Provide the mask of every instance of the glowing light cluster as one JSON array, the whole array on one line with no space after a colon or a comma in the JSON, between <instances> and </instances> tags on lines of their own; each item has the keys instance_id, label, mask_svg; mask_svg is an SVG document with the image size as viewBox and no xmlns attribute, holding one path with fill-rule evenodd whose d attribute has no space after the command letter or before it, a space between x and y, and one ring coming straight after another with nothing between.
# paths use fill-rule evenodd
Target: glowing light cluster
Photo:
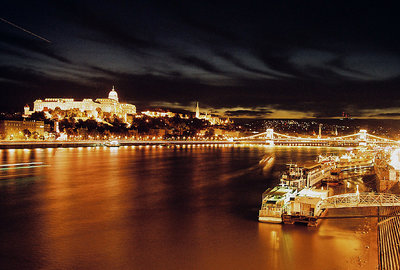
<instances>
[{"instance_id":1,"label":"glowing light cluster","mask_svg":"<svg viewBox=\"0 0 400 270\"><path fill-rule=\"evenodd\" d=\"M389 164L396 170L400 170L400 159L399 161L400 155L400 148L395 149L392 153L390 158L390 162Z\"/></svg>"}]
</instances>

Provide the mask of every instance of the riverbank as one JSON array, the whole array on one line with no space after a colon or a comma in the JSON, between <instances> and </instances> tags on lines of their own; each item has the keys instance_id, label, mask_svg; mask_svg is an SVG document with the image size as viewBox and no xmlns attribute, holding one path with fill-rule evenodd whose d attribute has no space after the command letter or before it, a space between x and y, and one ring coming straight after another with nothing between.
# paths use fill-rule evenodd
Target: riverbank
<instances>
[{"instance_id":1,"label":"riverbank","mask_svg":"<svg viewBox=\"0 0 400 270\"><path fill-rule=\"evenodd\" d=\"M95 140L86 141L11 141L0 141L0 149L21 149L44 148L59 148L82 147L94 147L103 146L107 141ZM129 140L119 140L120 146L149 145L173 145L190 144L188 145L198 144L202 145L207 144L233 144L233 142L225 141L169 141L165 140L155 141L147 141L139 140L135 141Z\"/></svg>"}]
</instances>

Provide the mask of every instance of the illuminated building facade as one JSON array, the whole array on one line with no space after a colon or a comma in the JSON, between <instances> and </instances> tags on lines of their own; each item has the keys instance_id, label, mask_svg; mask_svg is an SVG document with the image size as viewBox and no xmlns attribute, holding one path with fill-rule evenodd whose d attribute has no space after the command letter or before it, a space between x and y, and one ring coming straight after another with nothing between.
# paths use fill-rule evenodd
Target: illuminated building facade
<instances>
[{"instance_id":1,"label":"illuminated building facade","mask_svg":"<svg viewBox=\"0 0 400 270\"><path fill-rule=\"evenodd\" d=\"M16 139L24 139L26 134L35 134L38 138L45 136L45 125L43 121L29 121L1 120L0 123L0 135L1 139L7 139L5 140ZM47 128L49 129L49 125Z\"/></svg>"},{"instance_id":2,"label":"illuminated building facade","mask_svg":"<svg viewBox=\"0 0 400 270\"><path fill-rule=\"evenodd\" d=\"M152 111L142 111L141 114L146 115L150 117L156 118L159 117L166 117L171 118L175 116L176 114L172 112L168 112Z\"/></svg>"},{"instance_id":3,"label":"illuminated building facade","mask_svg":"<svg viewBox=\"0 0 400 270\"><path fill-rule=\"evenodd\" d=\"M47 112L50 110L56 110L57 108L63 111L78 109L82 112L86 112L88 117L100 118L99 113L109 113L117 116L126 120L128 115L132 115L136 114L136 109L135 105L124 103L120 103L118 97L117 93L114 88L109 92L108 98L98 98L94 101L91 99L84 99L81 101L77 101L73 99L67 98L47 98L43 100L38 99L34 102L34 106L33 111L29 111L29 106L25 106L24 111L24 115L29 115L35 112Z\"/></svg>"}]
</instances>

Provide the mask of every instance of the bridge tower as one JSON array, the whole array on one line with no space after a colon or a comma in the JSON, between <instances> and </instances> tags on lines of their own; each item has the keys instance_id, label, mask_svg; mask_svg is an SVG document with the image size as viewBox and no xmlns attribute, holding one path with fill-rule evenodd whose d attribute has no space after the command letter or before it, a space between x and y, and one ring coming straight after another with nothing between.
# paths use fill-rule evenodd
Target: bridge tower
<instances>
[{"instance_id":1,"label":"bridge tower","mask_svg":"<svg viewBox=\"0 0 400 270\"><path fill-rule=\"evenodd\" d=\"M361 129L358 134L359 134L358 141L359 139L359 146L366 146L367 144L367 130L363 129Z\"/></svg>"},{"instance_id":2,"label":"bridge tower","mask_svg":"<svg viewBox=\"0 0 400 270\"><path fill-rule=\"evenodd\" d=\"M266 143L271 146L274 146L274 133L273 129L267 129L266 139Z\"/></svg>"},{"instance_id":3,"label":"bridge tower","mask_svg":"<svg viewBox=\"0 0 400 270\"><path fill-rule=\"evenodd\" d=\"M319 124L319 132L318 139L321 139L322 131L322 124Z\"/></svg>"}]
</instances>

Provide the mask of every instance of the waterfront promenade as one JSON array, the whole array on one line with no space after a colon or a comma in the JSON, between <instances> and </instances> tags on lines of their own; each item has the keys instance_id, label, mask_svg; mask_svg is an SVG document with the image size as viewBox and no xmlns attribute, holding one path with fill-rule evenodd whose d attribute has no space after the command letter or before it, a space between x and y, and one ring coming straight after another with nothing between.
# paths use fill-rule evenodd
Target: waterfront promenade
<instances>
[{"instance_id":1,"label":"waterfront promenade","mask_svg":"<svg viewBox=\"0 0 400 270\"><path fill-rule=\"evenodd\" d=\"M36 148L53 148L82 147L90 147L103 146L108 141L100 140L81 140L79 141L0 141L0 149L13 149ZM121 146L150 145L176 145L187 144L191 145L196 144L234 144L233 142L220 140L118 140ZM256 143L262 143L261 141L259 142L253 142Z\"/></svg>"},{"instance_id":2,"label":"waterfront promenade","mask_svg":"<svg viewBox=\"0 0 400 270\"><path fill-rule=\"evenodd\" d=\"M379 208L379 214L386 217L380 217L378 221L378 236L380 269L384 270L389 269L400 269L400 234L399 230L400 226L400 216L399 218L400 211L400 207L391 207L387 208ZM387 217L387 215L392 215L391 217Z\"/></svg>"}]
</instances>

